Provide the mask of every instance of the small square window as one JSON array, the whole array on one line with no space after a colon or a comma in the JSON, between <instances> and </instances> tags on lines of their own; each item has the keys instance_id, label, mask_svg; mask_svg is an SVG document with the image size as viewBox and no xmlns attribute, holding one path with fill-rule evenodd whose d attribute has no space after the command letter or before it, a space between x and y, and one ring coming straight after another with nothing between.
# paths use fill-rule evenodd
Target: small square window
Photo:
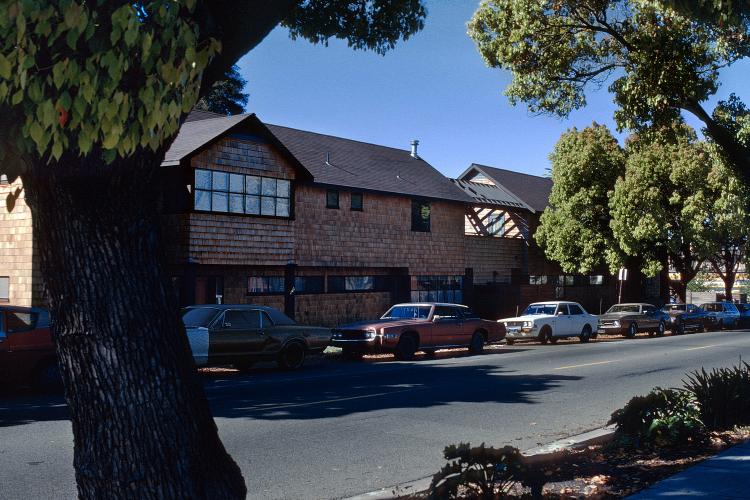
<instances>
[{"instance_id":1,"label":"small square window","mask_svg":"<svg viewBox=\"0 0 750 500\"><path fill-rule=\"evenodd\" d=\"M429 202L418 200L412 200L412 221L411 230L417 232L430 232L430 225L431 207Z\"/></svg>"},{"instance_id":2,"label":"small square window","mask_svg":"<svg viewBox=\"0 0 750 500\"><path fill-rule=\"evenodd\" d=\"M197 169L195 172L195 188L198 189L211 190L211 177L212 179L211 171Z\"/></svg>"},{"instance_id":3,"label":"small square window","mask_svg":"<svg viewBox=\"0 0 750 500\"><path fill-rule=\"evenodd\" d=\"M261 190L260 178L255 176L246 176L246 194L259 195Z\"/></svg>"},{"instance_id":4,"label":"small square window","mask_svg":"<svg viewBox=\"0 0 750 500\"><path fill-rule=\"evenodd\" d=\"M229 201L230 208L230 212L235 213L244 213L243 200L244 196L240 194L235 194L231 193Z\"/></svg>"},{"instance_id":5,"label":"small square window","mask_svg":"<svg viewBox=\"0 0 750 500\"><path fill-rule=\"evenodd\" d=\"M276 199L272 197L261 197L261 215L267 215L271 216L275 215Z\"/></svg>"},{"instance_id":6,"label":"small square window","mask_svg":"<svg viewBox=\"0 0 750 500\"><path fill-rule=\"evenodd\" d=\"M216 192L212 192L212 211L217 212L228 212L228 196L226 193Z\"/></svg>"},{"instance_id":7,"label":"small square window","mask_svg":"<svg viewBox=\"0 0 750 500\"><path fill-rule=\"evenodd\" d=\"M260 196L249 195L245 197L245 214L260 215Z\"/></svg>"},{"instance_id":8,"label":"small square window","mask_svg":"<svg viewBox=\"0 0 750 500\"><path fill-rule=\"evenodd\" d=\"M195 190L195 210L210 211L211 209L211 191Z\"/></svg>"},{"instance_id":9,"label":"small square window","mask_svg":"<svg viewBox=\"0 0 750 500\"><path fill-rule=\"evenodd\" d=\"M267 196L276 196L276 178L270 178L262 177L262 195Z\"/></svg>"},{"instance_id":10,"label":"small square window","mask_svg":"<svg viewBox=\"0 0 750 500\"><path fill-rule=\"evenodd\" d=\"M352 192L351 195L351 210L356 211L363 211L363 193Z\"/></svg>"},{"instance_id":11,"label":"small square window","mask_svg":"<svg viewBox=\"0 0 750 500\"><path fill-rule=\"evenodd\" d=\"M244 193L244 176L240 174L230 174L230 192L237 193Z\"/></svg>"},{"instance_id":12,"label":"small square window","mask_svg":"<svg viewBox=\"0 0 750 500\"><path fill-rule=\"evenodd\" d=\"M289 217L289 199L285 198L276 198L276 215L282 217Z\"/></svg>"},{"instance_id":13,"label":"small square window","mask_svg":"<svg viewBox=\"0 0 750 500\"><path fill-rule=\"evenodd\" d=\"M326 208L337 209L339 208L339 190L328 189L326 196Z\"/></svg>"},{"instance_id":14,"label":"small square window","mask_svg":"<svg viewBox=\"0 0 750 500\"><path fill-rule=\"evenodd\" d=\"M290 198L290 181L286 180L278 179L277 182L277 192L276 196L286 198Z\"/></svg>"},{"instance_id":15,"label":"small square window","mask_svg":"<svg viewBox=\"0 0 750 500\"><path fill-rule=\"evenodd\" d=\"M228 191L229 185L229 174L225 172L213 171L212 174L212 180L213 184L212 189L216 191Z\"/></svg>"}]
</instances>

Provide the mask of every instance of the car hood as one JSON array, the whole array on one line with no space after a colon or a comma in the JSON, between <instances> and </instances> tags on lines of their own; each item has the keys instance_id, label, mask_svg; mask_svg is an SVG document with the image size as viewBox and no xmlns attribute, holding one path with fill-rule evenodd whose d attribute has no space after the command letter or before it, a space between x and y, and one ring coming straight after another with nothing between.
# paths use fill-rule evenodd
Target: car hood
<instances>
[{"instance_id":1,"label":"car hood","mask_svg":"<svg viewBox=\"0 0 750 500\"><path fill-rule=\"evenodd\" d=\"M376 320L369 320L352 323L337 327L338 330L361 330L369 328L375 328L394 327L428 323L428 321L424 319L380 319Z\"/></svg>"},{"instance_id":2,"label":"car hood","mask_svg":"<svg viewBox=\"0 0 750 500\"><path fill-rule=\"evenodd\" d=\"M512 322L531 321L543 319L550 319L556 317L553 315L527 315L523 316L506 318L498 320L498 322Z\"/></svg>"}]
</instances>

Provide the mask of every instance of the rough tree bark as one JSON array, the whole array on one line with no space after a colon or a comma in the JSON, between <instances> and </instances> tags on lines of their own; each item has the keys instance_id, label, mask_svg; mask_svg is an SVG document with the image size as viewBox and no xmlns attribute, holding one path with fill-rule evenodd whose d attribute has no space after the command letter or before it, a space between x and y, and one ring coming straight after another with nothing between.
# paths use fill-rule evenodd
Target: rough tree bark
<instances>
[{"instance_id":1,"label":"rough tree bark","mask_svg":"<svg viewBox=\"0 0 750 500\"><path fill-rule=\"evenodd\" d=\"M22 176L27 202L32 212L35 241L52 316L59 361L71 414L75 448L75 467L79 496L83 499L243 499L247 491L240 471L221 443L191 357L174 292L170 289L160 242L157 207L160 186L154 178L163 153L140 153L126 160L119 160L108 166L65 155L58 164L36 164Z\"/></svg>"}]
</instances>

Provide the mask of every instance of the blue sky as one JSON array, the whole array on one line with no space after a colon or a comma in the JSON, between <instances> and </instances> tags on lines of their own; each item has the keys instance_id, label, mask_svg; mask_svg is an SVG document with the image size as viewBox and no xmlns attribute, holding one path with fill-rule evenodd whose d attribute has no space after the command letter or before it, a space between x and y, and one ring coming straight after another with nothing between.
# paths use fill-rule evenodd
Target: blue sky
<instances>
[{"instance_id":1,"label":"blue sky","mask_svg":"<svg viewBox=\"0 0 750 500\"><path fill-rule=\"evenodd\" d=\"M446 175L455 177L473 162L544 176L549 165L548 156L560 135L570 127L586 127L594 121L607 124L614 130L612 99L605 89L588 93L588 106L565 119L530 114L522 104L513 108L502 92L511 79L505 71L487 68L466 32L466 24L478 5L476 0L427 0L428 15L425 29L383 56L371 52L355 51L339 41L332 41L329 46L313 45L303 40L291 41L286 30L278 28L239 62L242 75L247 79L250 98L247 109L266 122L406 149L413 138L420 139L420 155ZM750 62L744 61L722 72L722 87L713 102L734 92L748 100L742 93L750 76ZM698 122L688 117L688 122L697 127Z\"/></svg>"}]
</instances>

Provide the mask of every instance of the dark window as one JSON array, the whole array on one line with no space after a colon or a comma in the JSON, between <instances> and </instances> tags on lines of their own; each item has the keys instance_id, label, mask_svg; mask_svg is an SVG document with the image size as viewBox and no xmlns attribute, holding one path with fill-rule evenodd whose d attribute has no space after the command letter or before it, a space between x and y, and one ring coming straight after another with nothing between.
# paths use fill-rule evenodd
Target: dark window
<instances>
[{"instance_id":1,"label":"dark window","mask_svg":"<svg viewBox=\"0 0 750 500\"><path fill-rule=\"evenodd\" d=\"M0 301L5 302L9 300L9 277L0 277Z\"/></svg>"},{"instance_id":2,"label":"dark window","mask_svg":"<svg viewBox=\"0 0 750 500\"><path fill-rule=\"evenodd\" d=\"M460 316L460 314L456 307L442 306L436 306L434 311L433 318L436 317L458 319Z\"/></svg>"},{"instance_id":3,"label":"dark window","mask_svg":"<svg viewBox=\"0 0 750 500\"><path fill-rule=\"evenodd\" d=\"M260 315L258 310L229 310L225 312L224 321L224 326L233 330L241 330L256 329L260 328Z\"/></svg>"},{"instance_id":4,"label":"dark window","mask_svg":"<svg viewBox=\"0 0 750 500\"><path fill-rule=\"evenodd\" d=\"M296 294L319 293L324 293L324 276L297 276L295 279L294 288Z\"/></svg>"},{"instance_id":5,"label":"dark window","mask_svg":"<svg viewBox=\"0 0 750 500\"><path fill-rule=\"evenodd\" d=\"M284 293L284 278L279 276L266 277L268 276L258 277L248 277L248 294L269 294Z\"/></svg>"},{"instance_id":6,"label":"dark window","mask_svg":"<svg viewBox=\"0 0 750 500\"><path fill-rule=\"evenodd\" d=\"M573 304L569 304L568 307L571 315L583 315L584 313L580 306Z\"/></svg>"},{"instance_id":7,"label":"dark window","mask_svg":"<svg viewBox=\"0 0 750 500\"><path fill-rule=\"evenodd\" d=\"M339 208L339 190L328 189L326 195L326 208L335 209Z\"/></svg>"},{"instance_id":8,"label":"dark window","mask_svg":"<svg viewBox=\"0 0 750 500\"><path fill-rule=\"evenodd\" d=\"M603 285L604 281L604 276L602 275L593 275L589 277L591 286L592 285Z\"/></svg>"},{"instance_id":9,"label":"dark window","mask_svg":"<svg viewBox=\"0 0 750 500\"><path fill-rule=\"evenodd\" d=\"M353 192L351 195L351 210L356 211L363 211L363 193Z\"/></svg>"},{"instance_id":10,"label":"dark window","mask_svg":"<svg viewBox=\"0 0 750 500\"><path fill-rule=\"evenodd\" d=\"M462 290L463 280L463 276L418 276L417 279L416 289L412 290L412 301L417 302L441 302L456 303L460 304L463 300Z\"/></svg>"},{"instance_id":11,"label":"dark window","mask_svg":"<svg viewBox=\"0 0 750 500\"><path fill-rule=\"evenodd\" d=\"M561 313L564 315L569 315L568 306L565 304L559 304L557 308L556 314L560 314Z\"/></svg>"},{"instance_id":12,"label":"dark window","mask_svg":"<svg viewBox=\"0 0 750 500\"><path fill-rule=\"evenodd\" d=\"M532 285L544 285L548 283L548 276L544 275L537 276L531 275L533 276L529 276L529 284Z\"/></svg>"},{"instance_id":13,"label":"dark window","mask_svg":"<svg viewBox=\"0 0 750 500\"><path fill-rule=\"evenodd\" d=\"M202 169L195 169L195 199L194 206L196 210L204 211L285 217L290 217L290 209L291 189L289 180L231 173Z\"/></svg>"},{"instance_id":14,"label":"dark window","mask_svg":"<svg viewBox=\"0 0 750 500\"><path fill-rule=\"evenodd\" d=\"M431 208L429 202L418 200L412 200L412 221L411 230L418 232L430 232L430 222Z\"/></svg>"},{"instance_id":15,"label":"dark window","mask_svg":"<svg viewBox=\"0 0 750 500\"><path fill-rule=\"evenodd\" d=\"M467 319L479 319L479 316L470 309L466 308L464 308L463 310L462 308L463 317Z\"/></svg>"},{"instance_id":16,"label":"dark window","mask_svg":"<svg viewBox=\"0 0 750 500\"><path fill-rule=\"evenodd\" d=\"M390 290L391 281L391 277L387 276L328 276L328 293L355 292L378 292Z\"/></svg>"},{"instance_id":17,"label":"dark window","mask_svg":"<svg viewBox=\"0 0 750 500\"><path fill-rule=\"evenodd\" d=\"M262 329L263 328L269 328L274 326L274 324L267 313L265 312L261 312Z\"/></svg>"},{"instance_id":18,"label":"dark window","mask_svg":"<svg viewBox=\"0 0 750 500\"><path fill-rule=\"evenodd\" d=\"M7 333L15 333L34 330L37 318L37 314L33 313L27 313L8 311L6 313L6 329Z\"/></svg>"},{"instance_id":19,"label":"dark window","mask_svg":"<svg viewBox=\"0 0 750 500\"><path fill-rule=\"evenodd\" d=\"M198 307L182 309L182 321L186 327L207 327L216 316L219 310L214 308L208 308Z\"/></svg>"}]
</instances>

